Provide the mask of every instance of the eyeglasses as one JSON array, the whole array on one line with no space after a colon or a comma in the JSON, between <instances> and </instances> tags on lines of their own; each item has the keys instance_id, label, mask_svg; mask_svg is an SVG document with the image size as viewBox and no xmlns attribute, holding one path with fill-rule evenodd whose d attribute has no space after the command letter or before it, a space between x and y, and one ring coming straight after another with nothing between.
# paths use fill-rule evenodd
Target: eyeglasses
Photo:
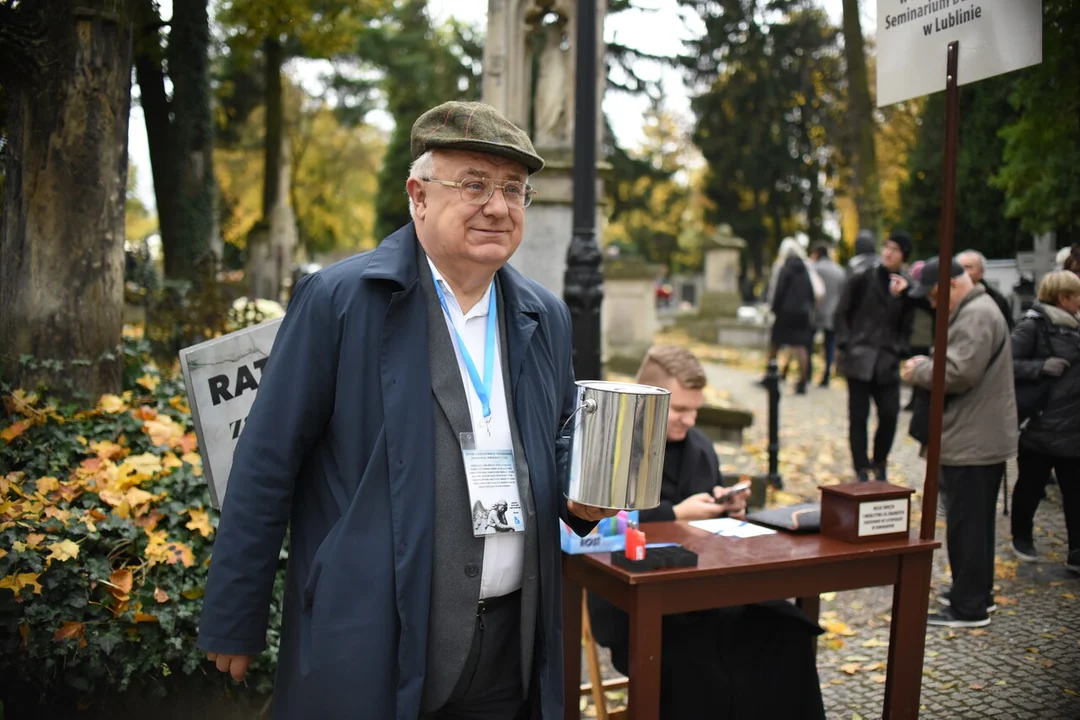
<instances>
[{"instance_id":1,"label":"eyeglasses","mask_svg":"<svg viewBox=\"0 0 1080 720\"><path fill-rule=\"evenodd\" d=\"M459 182L447 181L424 177L419 179L426 182L434 182L445 186L458 188L461 199L466 203L472 205L485 205L491 198L496 188L502 189L505 203L510 207L521 208L529 207L536 192L532 187L525 183L517 181L509 181L502 183L497 183L489 178L472 178Z\"/></svg>"}]
</instances>

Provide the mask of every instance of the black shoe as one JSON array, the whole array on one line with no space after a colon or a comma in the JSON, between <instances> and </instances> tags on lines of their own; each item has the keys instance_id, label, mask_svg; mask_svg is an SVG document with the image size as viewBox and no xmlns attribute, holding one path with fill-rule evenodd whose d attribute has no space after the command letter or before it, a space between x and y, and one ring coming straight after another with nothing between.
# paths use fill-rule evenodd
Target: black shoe
<instances>
[{"instance_id":1,"label":"black shoe","mask_svg":"<svg viewBox=\"0 0 1080 720\"><path fill-rule=\"evenodd\" d=\"M1065 565L1067 569L1075 573L1080 574L1080 550L1074 550L1069 553L1068 559Z\"/></svg>"},{"instance_id":2,"label":"black shoe","mask_svg":"<svg viewBox=\"0 0 1080 720\"><path fill-rule=\"evenodd\" d=\"M951 601L948 594L944 593L937 598L939 604L945 607L951 607ZM988 614L996 612L998 609L998 604L991 599L987 601L986 611Z\"/></svg>"},{"instance_id":3,"label":"black shoe","mask_svg":"<svg viewBox=\"0 0 1080 720\"><path fill-rule=\"evenodd\" d=\"M957 616L951 607L947 607L940 611L929 615L927 619L927 626L955 628L979 628L988 626L991 622L989 616L979 619L965 619Z\"/></svg>"},{"instance_id":4,"label":"black shoe","mask_svg":"<svg viewBox=\"0 0 1080 720\"><path fill-rule=\"evenodd\" d=\"M1014 538L1012 542L1012 549L1017 558L1024 562L1034 563L1038 562L1039 558L1035 547L1032 540Z\"/></svg>"},{"instance_id":5,"label":"black shoe","mask_svg":"<svg viewBox=\"0 0 1080 720\"><path fill-rule=\"evenodd\" d=\"M873 467L872 471L876 480L882 482L887 482L887 471L886 466L882 465Z\"/></svg>"},{"instance_id":6,"label":"black shoe","mask_svg":"<svg viewBox=\"0 0 1080 720\"><path fill-rule=\"evenodd\" d=\"M795 392L796 395L807 395L807 386L805 382L801 382L796 385Z\"/></svg>"},{"instance_id":7,"label":"black shoe","mask_svg":"<svg viewBox=\"0 0 1080 720\"><path fill-rule=\"evenodd\" d=\"M869 471L861 470L857 472L857 482L869 482L870 478Z\"/></svg>"}]
</instances>

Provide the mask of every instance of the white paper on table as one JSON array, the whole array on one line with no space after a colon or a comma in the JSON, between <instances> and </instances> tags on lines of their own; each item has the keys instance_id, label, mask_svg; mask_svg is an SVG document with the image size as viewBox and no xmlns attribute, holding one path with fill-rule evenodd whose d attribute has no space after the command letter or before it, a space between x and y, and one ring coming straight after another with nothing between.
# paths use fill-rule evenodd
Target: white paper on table
<instances>
[{"instance_id":1,"label":"white paper on table","mask_svg":"<svg viewBox=\"0 0 1080 720\"><path fill-rule=\"evenodd\" d=\"M729 537L745 538L765 535L776 534L775 530L731 518L717 518L689 522L690 525L714 534Z\"/></svg>"}]
</instances>

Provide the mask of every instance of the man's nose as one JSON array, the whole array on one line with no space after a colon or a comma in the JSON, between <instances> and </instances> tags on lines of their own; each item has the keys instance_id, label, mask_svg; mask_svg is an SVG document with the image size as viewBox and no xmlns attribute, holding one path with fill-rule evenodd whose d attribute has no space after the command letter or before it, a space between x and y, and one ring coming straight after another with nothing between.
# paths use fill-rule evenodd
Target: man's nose
<instances>
[{"instance_id":1,"label":"man's nose","mask_svg":"<svg viewBox=\"0 0 1080 720\"><path fill-rule=\"evenodd\" d=\"M483 207L483 211L485 215L500 217L506 216L509 212L509 208L506 202L503 189L499 188L495 188L491 197Z\"/></svg>"}]
</instances>

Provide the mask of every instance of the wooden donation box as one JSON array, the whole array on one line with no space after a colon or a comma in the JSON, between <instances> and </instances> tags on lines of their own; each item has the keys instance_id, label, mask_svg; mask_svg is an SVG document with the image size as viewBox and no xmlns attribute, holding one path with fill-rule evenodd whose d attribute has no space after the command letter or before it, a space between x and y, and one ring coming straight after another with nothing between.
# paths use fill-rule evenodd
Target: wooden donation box
<instances>
[{"instance_id":1,"label":"wooden donation box","mask_svg":"<svg viewBox=\"0 0 1080 720\"><path fill-rule=\"evenodd\" d=\"M821 487L822 495L820 530L822 534L845 542L854 543L908 538L909 533L911 497L915 490L883 482L858 482Z\"/></svg>"}]
</instances>

